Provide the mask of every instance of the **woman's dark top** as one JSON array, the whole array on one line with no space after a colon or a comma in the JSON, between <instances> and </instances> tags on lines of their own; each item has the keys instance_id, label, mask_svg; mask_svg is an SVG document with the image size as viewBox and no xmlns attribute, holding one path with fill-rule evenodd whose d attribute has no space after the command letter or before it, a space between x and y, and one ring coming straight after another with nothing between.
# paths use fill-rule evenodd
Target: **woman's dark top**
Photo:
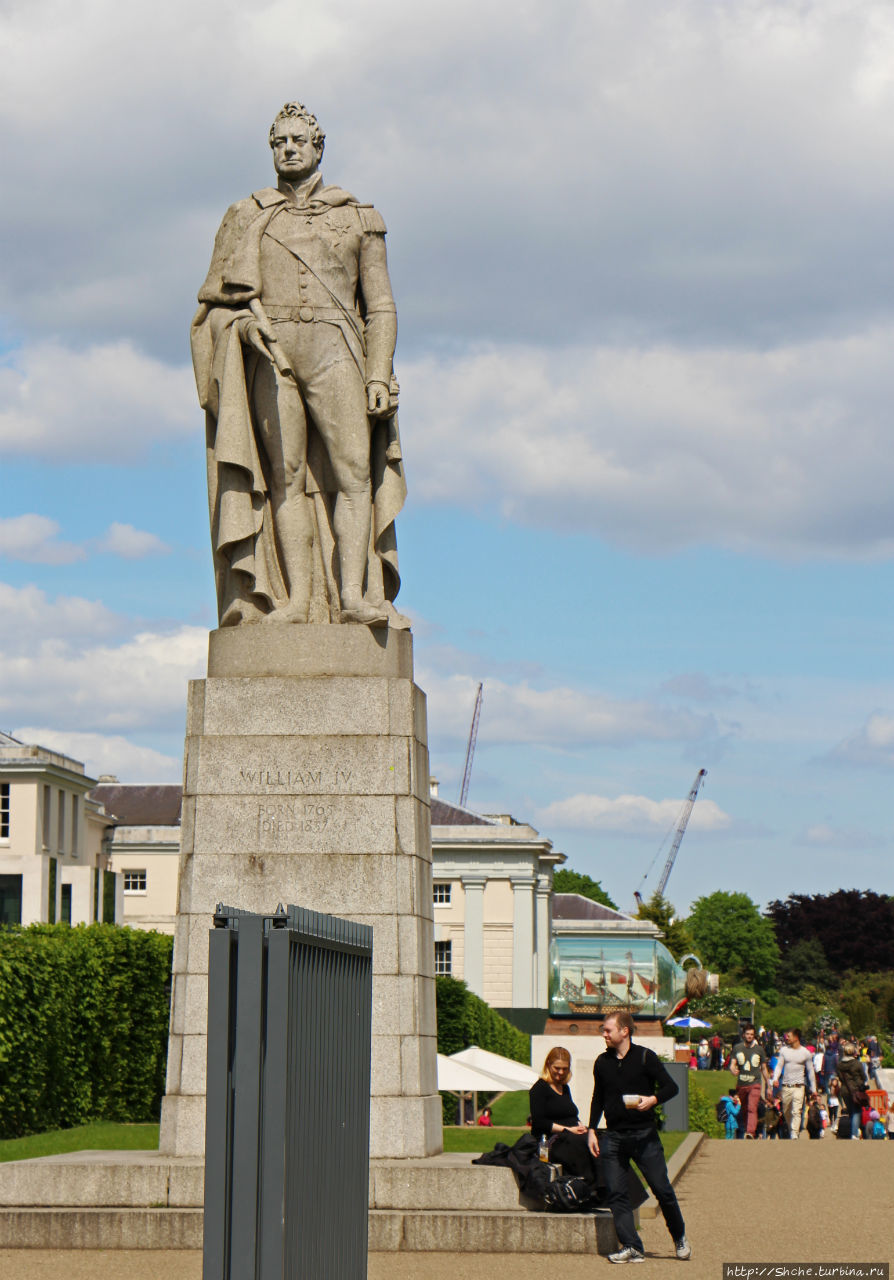
<instances>
[{"instance_id":1,"label":"woman's dark top","mask_svg":"<svg viewBox=\"0 0 894 1280\"><path fill-rule=\"evenodd\" d=\"M542 1135L552 1136L552 1125L575 1126L580 1124L579 1114L568 1085L562 1085L562 1095L557 1094L548 1082L541 1079L532 1086L529 1092L532 1134L538 1138Z\"/></svg>"}]
</instances>

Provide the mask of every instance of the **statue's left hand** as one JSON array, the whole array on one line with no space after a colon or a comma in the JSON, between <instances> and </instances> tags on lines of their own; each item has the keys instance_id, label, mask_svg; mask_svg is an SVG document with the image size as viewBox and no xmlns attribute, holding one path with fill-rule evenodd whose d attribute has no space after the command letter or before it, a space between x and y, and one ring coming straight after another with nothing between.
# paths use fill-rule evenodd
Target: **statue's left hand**
<instances>
[{"instance_id":1,"label":"statue's left hand","mask_svg":"<svg viewBox=\"0 0 894 1280\"><path fill-rule=\"evenodd\" d=\"M376 416L383 416L389 412L391 406L389 386L383 382L372 381L367 384L368 410L369 414Z\"/></svg>"}]
</instances>

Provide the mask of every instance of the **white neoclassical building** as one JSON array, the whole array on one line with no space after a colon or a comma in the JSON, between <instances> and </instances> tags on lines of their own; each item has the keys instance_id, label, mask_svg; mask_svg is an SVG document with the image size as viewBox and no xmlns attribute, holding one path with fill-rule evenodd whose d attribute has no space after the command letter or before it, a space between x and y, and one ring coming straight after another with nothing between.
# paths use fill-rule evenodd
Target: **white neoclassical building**
<instances>
[{"instance_id":1,"label":"white neoclassical building","mask_svg":"<svg viewBox=\"0 0 894 1280\"><path fill-rule=\"evenodd\" d=\"M98 801L89 794L96 781L86 775L83 763L61 753L0 733L0 925L67 922L72 924L121 920L123 912L123 885L110 866L103 837L111 822Z\"/></svg>"},{"instance_id":2,"label":"white neoclassical building","mask_svg":"<svg viewBox=\"0 0 894 1280\"><path fill-rule=\"evenodd\" d=\"M478 815L440 799L437 781L433 779L431 805L433 868L433 900L436 973L457 976L494 1008L510 1015L520 1025L540 1026L549 1003L549 968L552 880L554 868L566 859L535 828L506 814Z\"/></svg>"}]
</instances>

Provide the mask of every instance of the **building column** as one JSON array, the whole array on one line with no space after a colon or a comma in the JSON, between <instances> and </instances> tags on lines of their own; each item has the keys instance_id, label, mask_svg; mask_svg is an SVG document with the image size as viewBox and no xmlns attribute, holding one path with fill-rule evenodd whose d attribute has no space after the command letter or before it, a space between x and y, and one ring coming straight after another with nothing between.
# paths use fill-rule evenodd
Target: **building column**
<instances>
[{"instance_id":1,"label":"building column","mask_svg":"<svg viewBox=\"0 0 894 1280\"><path fill-rule=\"evenodd\" d=\"M483 940L483 891L488 878L481 874L470 874L461 876L465 896L464 915L464 949L463 978L471 992L483 998L484 955Z\"/></svg>"},{"instance_id":2,"label":"building column","mask_svg":"<svg viewBox=\"0 0 894 1280\"><path fill-rule=\"evenodd\" d=\"M534 1006L538 1008L547 1008L549 1001L549 957L551 937L550 920L551 877L545 874L537 875L536 889L534 963Z\"/></svg>"},{"instance_id":3,"label":"building column","mask_svg":"<svg viewBox=\"0 0 894 1280\"><path fill-rule=\"evenodd\" d=\"M521 876L510 876L513 892L513 958L512 981L512 1006L518 1008L531 1008L535 1004L533 986L534 962L534 889L537 880L533 875Z\"/></svg>"}]
</instances>

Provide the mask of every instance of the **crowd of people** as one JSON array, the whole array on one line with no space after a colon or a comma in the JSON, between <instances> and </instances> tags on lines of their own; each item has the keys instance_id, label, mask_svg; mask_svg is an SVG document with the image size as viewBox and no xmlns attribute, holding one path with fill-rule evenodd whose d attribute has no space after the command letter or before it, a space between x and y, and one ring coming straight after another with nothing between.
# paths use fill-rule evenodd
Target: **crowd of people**
<instances>
[{"instance_id":1,"label":"crowd of people","mask_svg":"<svg viewBox=\"0 0 894 1280\"><path fill-rule=\"evenodd\" d=\"M730 1070L737 1082L717 1103L717 1115L728 1139L798 1139L804 1131L814 1141L829 1135L852 1139L894 1139L894 1109L888 1108L888 1097L878 1075L883 1055L876 1035L857 1041L834 1030L820 1034L815 1043L804 1044L799 1029L783 1033L747 1024L737 1042L728 1047L718 1034L695 1045L690 1060L691 1070Z\"/></svg>"}]
</instances>

